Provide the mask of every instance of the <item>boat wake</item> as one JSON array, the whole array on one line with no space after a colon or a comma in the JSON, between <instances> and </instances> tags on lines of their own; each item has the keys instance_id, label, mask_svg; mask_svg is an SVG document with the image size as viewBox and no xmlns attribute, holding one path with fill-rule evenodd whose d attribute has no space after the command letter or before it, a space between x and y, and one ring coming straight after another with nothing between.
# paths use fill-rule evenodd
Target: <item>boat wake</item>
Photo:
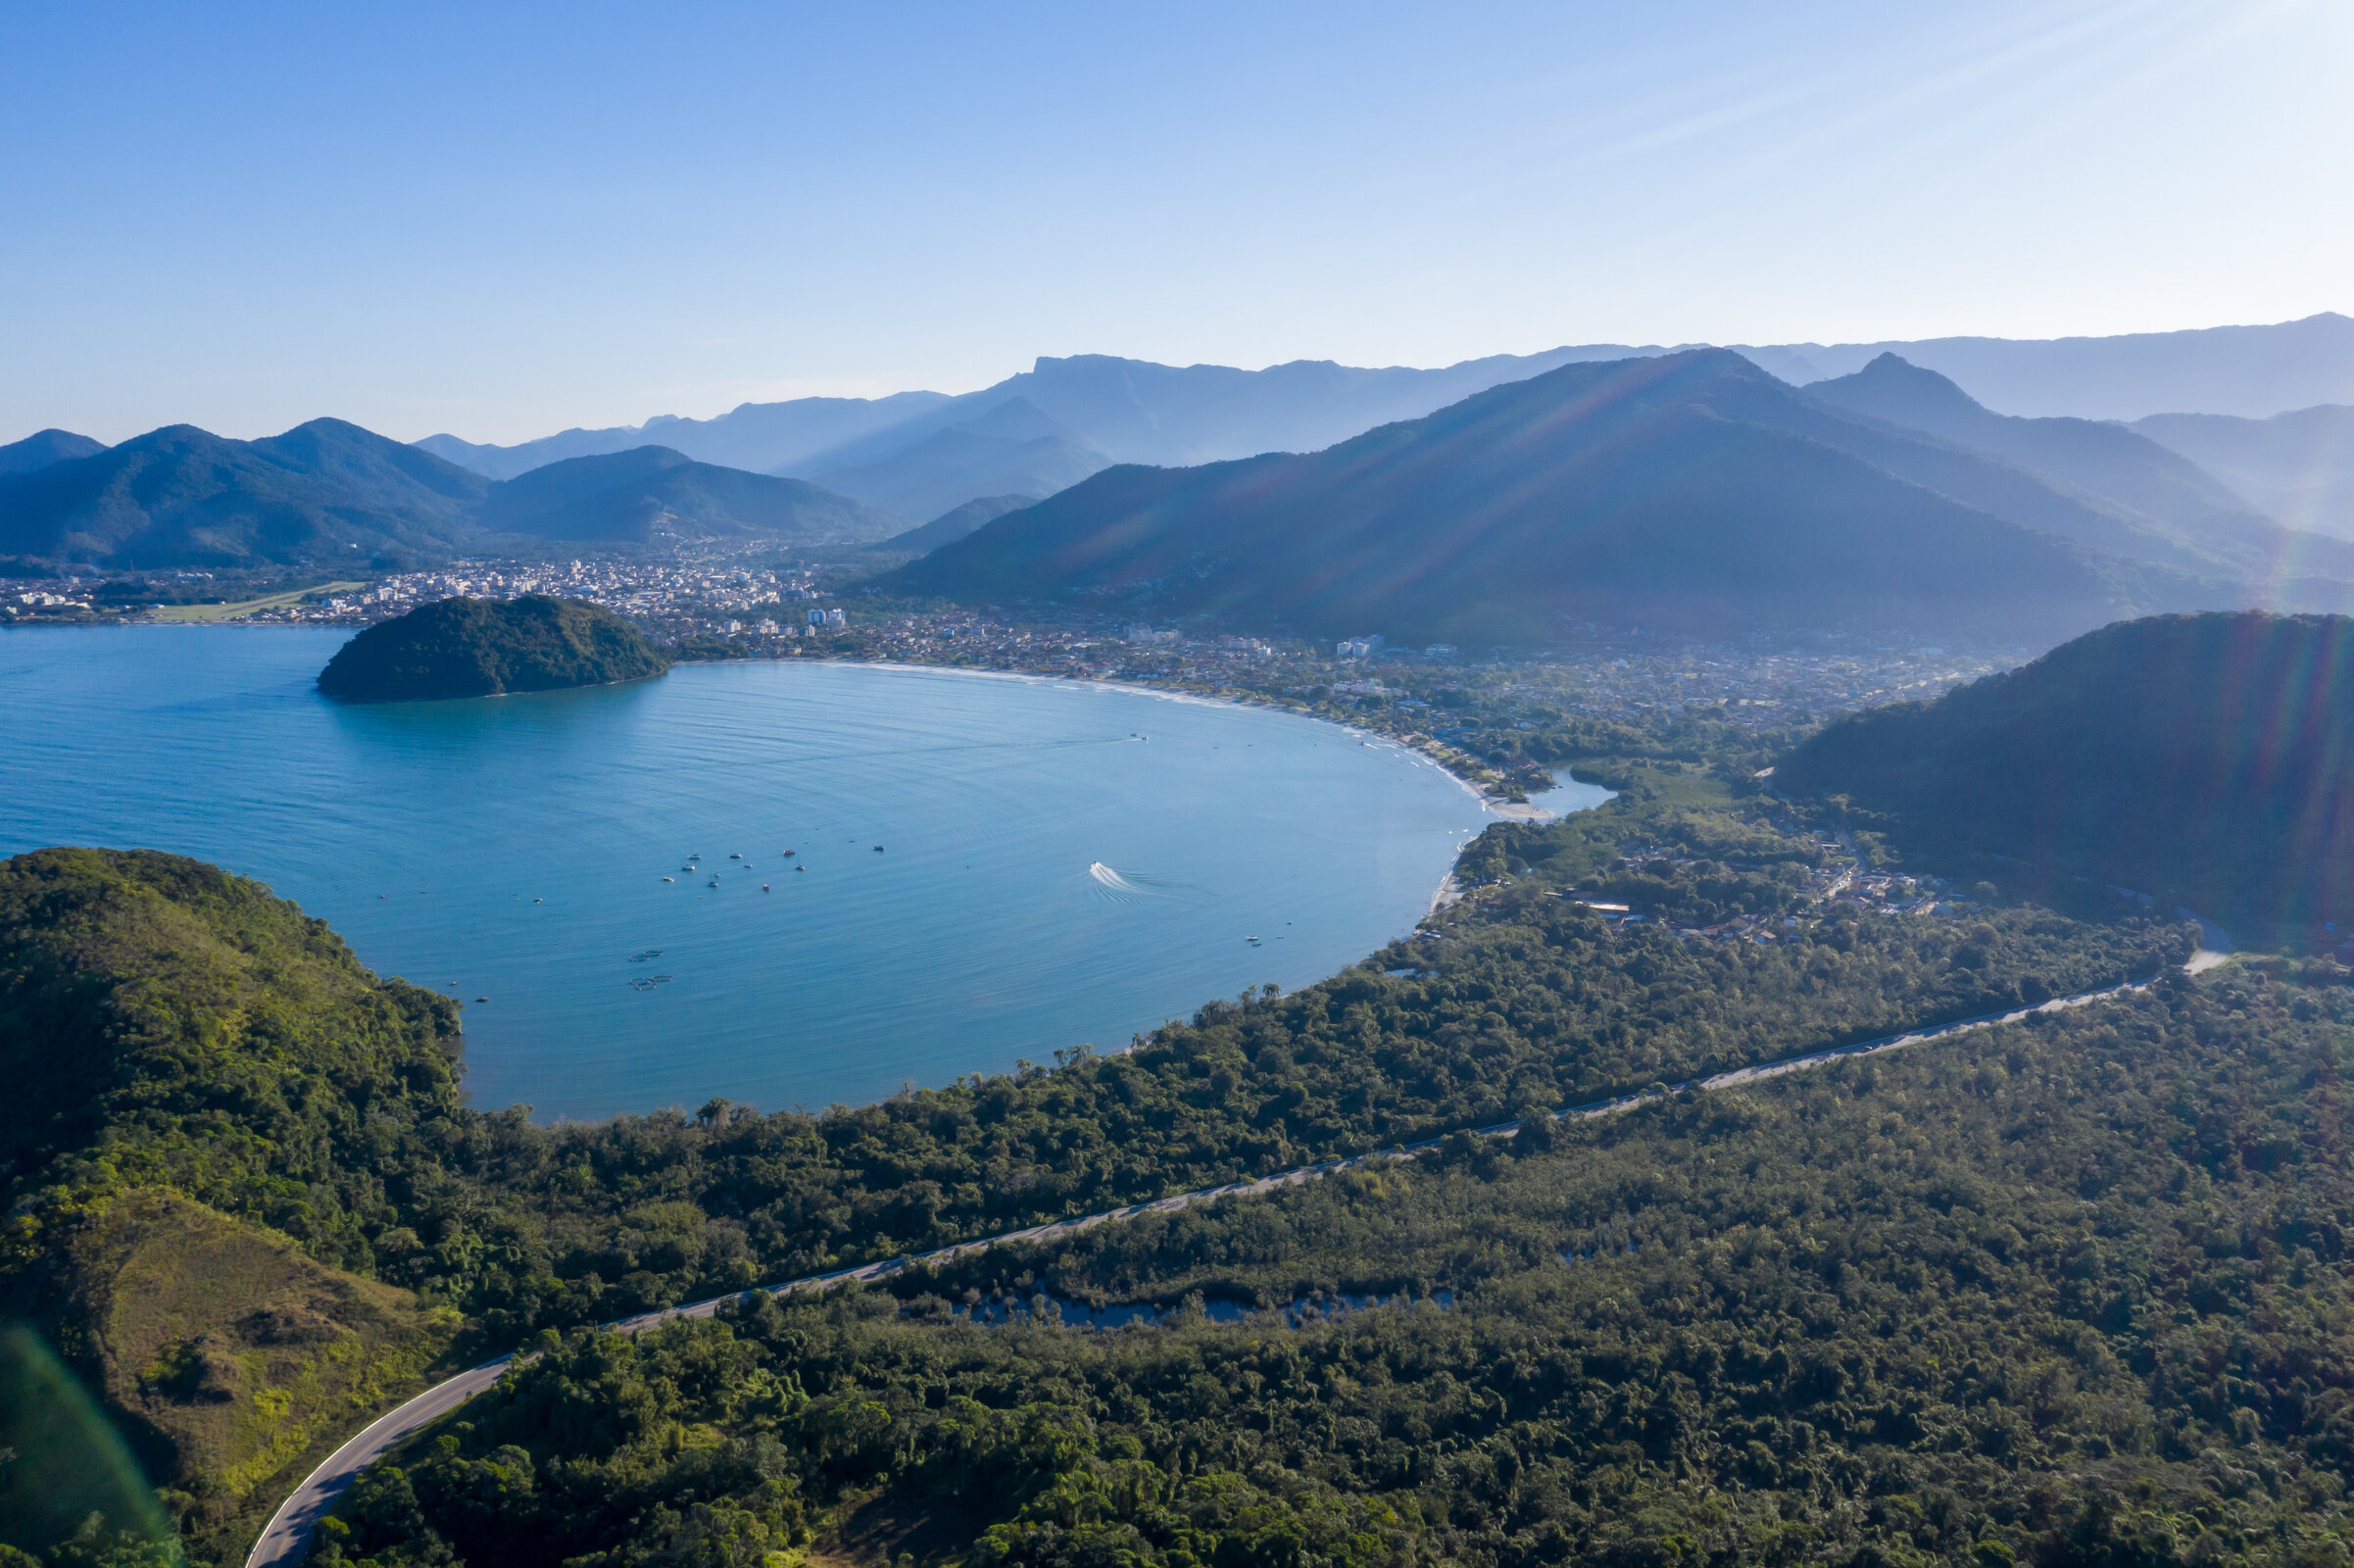
<instances>
[{"instance_id":1,"label":"boat wake","mask_svg":"<svg viewBox=\"0 0 2354 1568\"><path fill-rule=\"evenodd\" d=\"M1149 889L1127 878L1111 867L1100 861L1093 861L1088 868L1088 874L1096 882L1104 888L1119 894L1137 896L1145 895Z\"/></svg>"}]
</instances>

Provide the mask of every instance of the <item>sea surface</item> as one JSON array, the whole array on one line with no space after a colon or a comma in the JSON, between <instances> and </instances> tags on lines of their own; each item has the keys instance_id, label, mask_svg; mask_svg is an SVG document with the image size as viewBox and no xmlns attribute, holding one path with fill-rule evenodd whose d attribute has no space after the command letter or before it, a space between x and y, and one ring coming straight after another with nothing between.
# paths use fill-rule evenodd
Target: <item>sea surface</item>
<instances>
[{"instance_id":1,"label":"sea surface","mask_svg":"<svg viewBox=\"0 0 2354 1568\"><path fill-rule=\"evenodd\" d=\"M0 629L0 855L57 843L151 847L199 857L259 879L335 926L367 964L464 1001L470 1102L486 1108L526 1102L542 1122L733 1100L765 1108L861 1102L1089 1044L1100 1050L1262 981L1293 989L1329 975L1415 925L1462 844L1493 819L1464 786L1404 749L1297 715L1067 681L812 662L692 664L631 686L460 702L342 707L317 697L312 678L348 634L316 628ZM1572 784L1543 800L1558 810L1607 792Z\"/></svg>"}]
</instances>

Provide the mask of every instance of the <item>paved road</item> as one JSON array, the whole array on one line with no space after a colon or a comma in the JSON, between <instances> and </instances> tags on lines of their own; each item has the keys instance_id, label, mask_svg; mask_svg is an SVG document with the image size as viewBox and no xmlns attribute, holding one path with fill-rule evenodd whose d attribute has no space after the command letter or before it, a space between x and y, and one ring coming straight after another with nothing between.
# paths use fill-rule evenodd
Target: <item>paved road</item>
<instances>
[{"instance_id":1,"label":"paved road","mask_svg":"<svg viewBox=\"0 0 2354 1568\"><path fill-rule=\"evenodd\" d=\"M312 1530L332 1508L360 1472L424 1426L495 1384L514 1360L512 1356L482 1365L433 1387L383 1416L335 1451L277 1510L247 1559L247 1568L293 1568L307 1555ZM1065 1237L1095 1226L1233 1197L1259 1195L1378 1162L1411 1158L1440 1146L1432 1139L1062 1221L761 1289L779 1296L852 1281L878 1282L915 1264L940 1263L1007 1244ZM2025 1019L2033 1014L2064 1011L2147 988L2149 981L2126 983L2024 1007L1864 1041L1667 1086L1668 1093L1720 1091L1849 1058L1902 1049ZM637 1333L676 1318L710 1317L731 1296L652 1312L606 1325L609 1332ZM1654 1091L1565 1108L1559 1117L1594 1117L1623 1111L1658 1097ZM2202 919L2207 942L2192 964L2229 941ZM1520 1129L1517 1121L1473 1130L1481 1137L1512 1137Z\"/></svg>"}]
</instances>

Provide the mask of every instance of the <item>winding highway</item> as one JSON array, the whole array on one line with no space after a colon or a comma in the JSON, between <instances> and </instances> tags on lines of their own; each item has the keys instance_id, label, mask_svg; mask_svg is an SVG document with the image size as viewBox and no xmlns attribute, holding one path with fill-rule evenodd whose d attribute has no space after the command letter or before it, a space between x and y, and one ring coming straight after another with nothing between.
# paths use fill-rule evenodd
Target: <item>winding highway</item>
<instances>
[{"instance_id":1,"label":"winding highway","mask_svg":"<svg viewBox=\"0 0 2354 1568\"><path fill-rule=\"evenodd\" d=\"M247 1568L294 1568L307 1555L313 1531L362 1472L420 1430L495 1385L516 1358L513 1354L466 1371L426 1390L371 1423L323 1461L276 1510L247 1558ZM1260 1195L1379 1162L1413 1158L1440 1146L1441 1139L1400 1146L968 1242L912 1257L901 1257L758 1289L780 1296L846 1283L881 1281L914 1265L941 1263L1013 1243L1060 1239L1092 1227L1234 1197ZM2039 1004L1818 1051L1664 1087L1666 1094L1718 1092L1859 1056L1904 1049L2026 1019L2034 1014L2065 1011L2145 989L2153 982L2145 980L2115 985ZM647 1313L603 1326L609 1332L635 1334L677 1318L711 1317L733 1295ZM1661 1097L1660 1088L1573 1107L1554 1113L1561 1118L1608 1116ZM2202 947L2183 967L2193 974L2222 961L2231 945L2219 928L2185 910L2202 928ZM1517 1134L1517 1121L1474 1129L1477 1136L1506 1139Z\"/></svg>"}]
</instances>

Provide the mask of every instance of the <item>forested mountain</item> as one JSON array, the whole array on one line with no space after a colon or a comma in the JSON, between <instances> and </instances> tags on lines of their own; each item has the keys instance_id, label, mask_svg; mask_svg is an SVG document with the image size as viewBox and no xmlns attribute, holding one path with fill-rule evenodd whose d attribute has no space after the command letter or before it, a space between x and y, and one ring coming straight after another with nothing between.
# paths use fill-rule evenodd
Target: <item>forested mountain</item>
<instances>
[{"instance_id":1,"label":"forested mountain","mask_svg":"<svg viewBox=\"0 0 2354 1568\"><path fill-rule=\"evenodd\" d=\"M2111 422L2059 417L2026 418L1997 415L1984 408L1946 378L1887 353L1850 376L1807 385L1807 394L1841 409L1917 430L2002 460L2106 505L2214 563L2252 576L2280 569L2354 580L2354 549L2337 540L2291 533L2191 461L2133 429Z\"/></svg>"},{"instance_id":2,"label":"forested mountain","mask_svg":"<svg viewBox=\"0 0 2354 1568\"><path fill-rule=\"evenodd\" d=\"M510 601L483 601L463 596L437 601L362 630L336 652L318 678L319 690L331 697L358 702L449 699L615 683L662 674L671 662L630 624L601 606L530 593Z\"/></svg>"},{"instance_id":3,"label":"forested mountain","mask_svg":"<svg viewBox=\"0 0 2354 1568\"><path fill-rule=\"evenodd\" d=\"M341 1441L352 1412L406 1388L448 1348L457 1325L405 1289L372 1276L368 1196L460 1108L456 1008L443 998L366 972L332 932L258 886L198 862L148 852L50 850L0 861L0 1050L12 1090L0 1106L0 1177L14 1211L0 1262L0 1311L40 1328L108 1405L154 1481L178 1487L180 1526L208 1560L241 1555L207 1535L283 1467L310 1461ZM51 1542L17 1538L0 1519L0 1542L41 1552ZM72 1562L115 1562L93 1550Z\"/></svg>"},{"instance_id":4,"label":"forested mountain","mask_svg":"<svg viewBox=\"0 0 2354 1568\"><path fill-rule=\"evenodd\" d=\"M2258 419L2204 414L2164 414L2137 420L2132 428L2201 466L2289 526L2354 540L2354 406L2325 405Z\"/></svg>"},{"instance_id":5,"label":"forested mountain","mask_svg":"<svg viewBox=\"0 0 2354 1568\"><path fill-rule=\"evenodd\" d=\"M2056 649L2022 668L1972 683L1934 702L1872 709L1834 723L1779 764L1774 781L1788 795L1844 798L1864 819L1931 859L1974 849L2108 880L2269 928L2354 919L2354 618L2245 613L2160 616L2108 626Z\"/></svg>"},{"instance_id":6,"label":"forested mountain","mask_svg":"<svg viewBox=\"0 0 2354 1568\"><path fill-rule=\"evenodd\" d=\"M158 430L98 453L0 477L0 557L121 567L280 564L363 567L526 541L602 544L758 536L797 543L876 540L904 528L904 519L802 481L718 467L659 448L556 464L498 484L420 450L336 419L319 419L264 441L230 441L185 425Z\"/></svg>"},{"instance_id":7,"label":"forested mountain","mask_svg":"<svg viewBox=\"0 0 2354 1568\"><path fill-rule=\"evenodd\" d=\"M60 462L96 455L106 450L105 445L91 438L56 428L48 428L16 442L0 446L0 475L26 472Z\"/></svg>"},{"instance_id":8,"label":"forested mountain","mask_svg":"<svg viewBox=\"0 0 2354 1568\"><path fill-rule=\"evenodd\" d=\"M2134 521L2055 490L2019 468L1814 401L1726 350L1567 367L1307 456L1276 455L1188 469L1114 468L943 549L886 579L900 590L981 600L1064 595L1167 613L1208 612L1326 634L1371 629L1411 641L1544 642L1566 618L1722 631L1760 624L1848 624L2035 636L2080 630L2134 606L2229 602L2234 591L2193 580L2198 555Z\"/></svg>"},{"instance_id":9,"label":"forested mountain","mask_svg":"<svg viewBox=\"0 0 2354 1568\"><path fill-rule=\"evenodd\" d=\"M981 497L956 508L926 523L867 547L872 551L924 554L967 535L995 518L1036 504L1040 498L1028 494Z\"/></svg>"},{"instance_id":10,"label":"forested mountain","mask_svg":"<svg viewBox=\"0 0 2354 1568\"><path fill-rule=\"evenodd\" d=\"M490 487L477 517L484 529L541 539L601 543L760 537L797 544L872 541L902 528L903 518L811 483L699 463L665 447L648 446L621 453L559 461Z\"/></svg>"},{"instance_id":11,"label":"forested mountain","mask_svg":"<svg viewBox=\"0 0 2354 1568\"><path fill-rule=\"evenodd\" d=\"M94 455L0 478L0 555L123 566L233 565L256 562L367 564L378 552L450 553L471 535L470 514L489 487L481 478L409 446L336 419L318 419L271 438L249 442L227 440L184 424L158 429Z\"/></svg>"}]
</instances>

